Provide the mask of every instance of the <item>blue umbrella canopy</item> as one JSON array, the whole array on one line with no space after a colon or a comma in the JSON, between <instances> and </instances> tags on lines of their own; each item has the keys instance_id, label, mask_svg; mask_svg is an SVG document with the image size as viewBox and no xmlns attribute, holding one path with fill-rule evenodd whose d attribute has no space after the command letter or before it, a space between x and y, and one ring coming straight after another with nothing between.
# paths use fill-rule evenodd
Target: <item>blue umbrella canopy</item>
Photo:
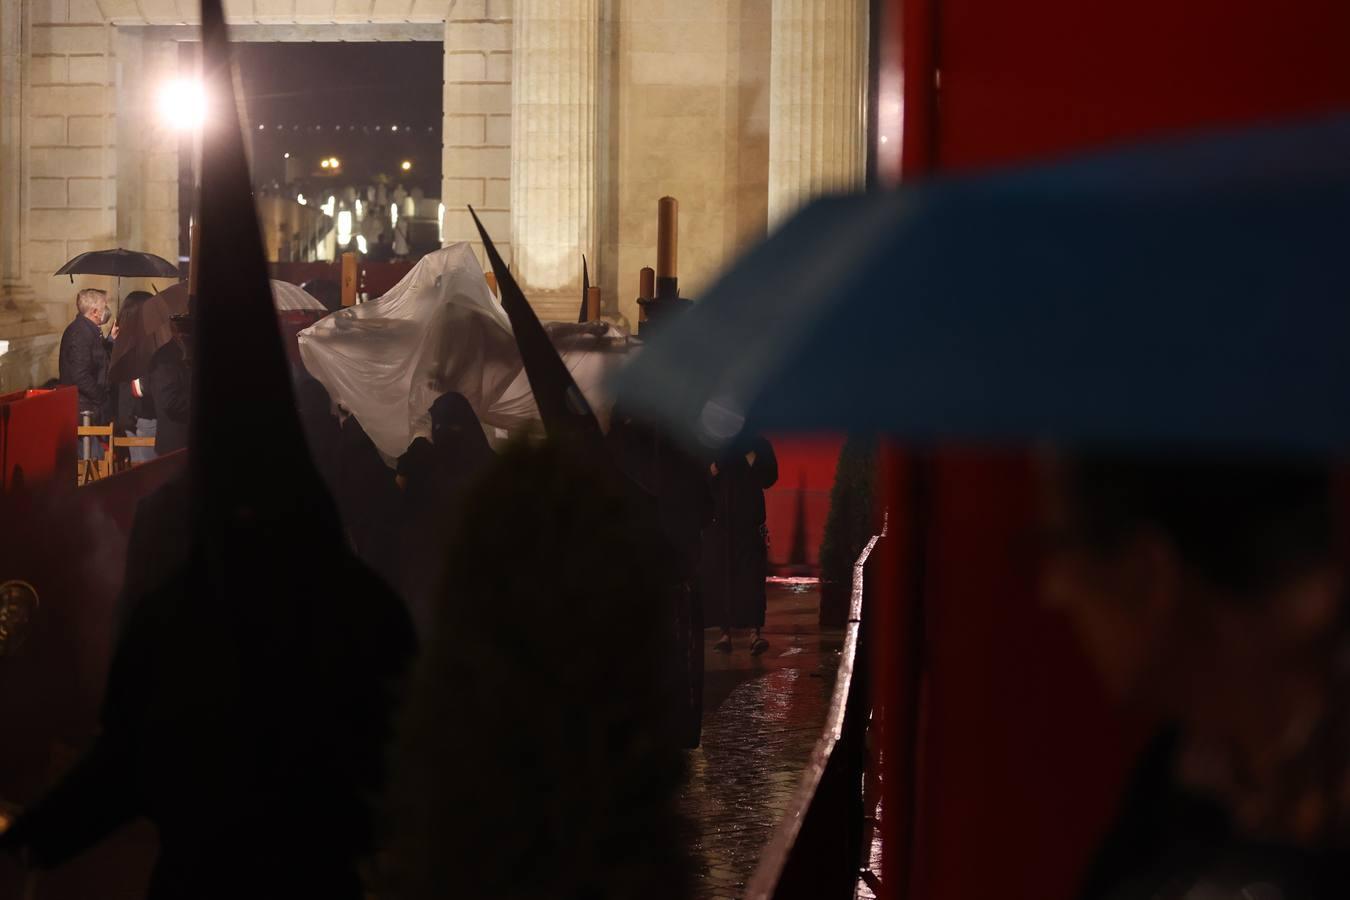
<instances>
[{"instance_id":1,"label":"blue umbrella canopy","mask_svg":"<svg viewBox=\"0 0 1350 900\"><path fill-rule=\"evenodd\" d=\"M1350 115L1166 142L1023 169L928 181L887 193L819 199L741 260L694 309L662 333L621 376L619 401L659 418L692 443L716 448L747 429L876 431L919 441L1024 442L1046 440L1131 447L1215 447L1322 453L1350 448Z\"/></svg>"}]
</instances>

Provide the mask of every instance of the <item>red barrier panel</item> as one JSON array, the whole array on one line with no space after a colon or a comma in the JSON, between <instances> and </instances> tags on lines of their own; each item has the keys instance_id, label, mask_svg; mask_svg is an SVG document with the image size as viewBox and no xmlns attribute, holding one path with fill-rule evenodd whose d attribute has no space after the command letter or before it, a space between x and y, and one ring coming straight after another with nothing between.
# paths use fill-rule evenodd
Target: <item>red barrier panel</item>
<instances>
[{"instance_id":1,"label":"red barrier panel","mask_svg":"<svg viewBox=\"0 0 1350 900\"><path fill-rule=\"evenodd\" d=\"M30 390L0 395L0 495L21 491L45 492L73 490L76 484L77 440L77 393L75 387L63 387L53 390Z\"/></svg>"}]
</instances>

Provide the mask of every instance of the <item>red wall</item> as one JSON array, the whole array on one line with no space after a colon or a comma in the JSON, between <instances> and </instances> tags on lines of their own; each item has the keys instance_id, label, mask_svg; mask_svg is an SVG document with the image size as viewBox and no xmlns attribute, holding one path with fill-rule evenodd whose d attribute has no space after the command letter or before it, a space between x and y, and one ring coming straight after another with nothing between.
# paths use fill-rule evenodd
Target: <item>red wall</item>
<instances>
[{"instance_id":1,"label":"red wall","mask_svg":"<svg viewBox=\"0 0 1350 900\"><path fill-rule=\"evenodd\" d=\"M1026 461L1018 455L938 451L927 470L916 469L914 457L893 446L884 459L893 524L877 567L885 601L873 611L885 650L876 656L877 717L882 733L883 875L886 897L1068 900L1105 824L1141 730L1118 720L1062 626L1038 608L1026 536L1034 501ZM936 173L1052 159L1079 151L1195 129L1240 125L1350 106L1350 5L1340 0L1235 3L1228 0L1139 0L1129 4L1057 0L891 0L885 30L889 47L882 75L882 135L896 126L903 97L903 134L878 147L884 169L909 180ZM915 501L916 477L927 483L926 500Z\"/></svg>"},{"instance_id":2,"label":"red wall","mask_svg":"<svg viewBox=\"0 0 1350 900\"><path fill-rule=\"evenodd\" d=\"M924 0L936 10L936 63L941 75L936 122L936 166L947 170L1053 157L1074 149L1113 144L1158 134L1273 119L1345 107L1350 100L1350 70L1346 50L1350 29L1350 5L1340 0L1138 0L1128 3L1036 0L1005 4L986 0Z\"/></svg>"},{"instance_id":3,"label":"red wall","mask_svg":"<svg viewBox=\"0 0 1350 900\"><path fill-rule=\"evenodd\" d=\"M838 456L844 441L838 436L772 435L768 437L774 447L779 467L779 481L765 494L767 523L770 535L769 563L775 570L786 571L798 527L804 527L808 566L813 570L818 566L818 552L823 535ZM798 523L799 495L802 499L803 522Z\"/></svg>"}]
</instances>

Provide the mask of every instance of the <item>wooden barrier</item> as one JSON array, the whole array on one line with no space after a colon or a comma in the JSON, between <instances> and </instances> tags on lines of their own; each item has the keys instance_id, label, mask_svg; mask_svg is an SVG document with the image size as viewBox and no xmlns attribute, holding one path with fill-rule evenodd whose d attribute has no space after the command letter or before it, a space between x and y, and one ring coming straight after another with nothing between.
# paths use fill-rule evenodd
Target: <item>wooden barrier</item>
<instances>
[{"instance_id":1,"label":"wooden barrier","mask_svg":"<svg viewBox=\"0 0 1350 900\"><path fill-rule=\"evenodd\" d=\"M76 485L83 485L112 473L112 447L113 427L111 423L106 425L85 425L77 426L77 445L81 445L86 441L92 442L106 439L110 446L101 459L79 459L77 466Z\"/></svg>"},{"instance_id":2,"label":"wooden barrier","mask_svg":"<svg viewBox=\"0 0 1350 900\"><path fill-rule=\"evenodd\" d=\"M782 900L853 897L862 855L864 817L862 787L870 697L867 680L864 602L867 564L873 549L885 535L884 531L870 540L855 563L851 599L841 658L823 732L815 746L795 796L784 813L744 893L747 900Z\"/></svg>"},{"instance_id":3,"label":"wooden barrier","mask_svg":"<svg viewBox=\"0 0 1350 900\"><path fill-rule=\"evenodd\" d=\"M69 491L76 487L70 478L77 456L75 429L78 423L76 389L71 385L49 390L31 390L0 395L0 495L23 491L43 493Z\"/></svg>"}]
</instances>

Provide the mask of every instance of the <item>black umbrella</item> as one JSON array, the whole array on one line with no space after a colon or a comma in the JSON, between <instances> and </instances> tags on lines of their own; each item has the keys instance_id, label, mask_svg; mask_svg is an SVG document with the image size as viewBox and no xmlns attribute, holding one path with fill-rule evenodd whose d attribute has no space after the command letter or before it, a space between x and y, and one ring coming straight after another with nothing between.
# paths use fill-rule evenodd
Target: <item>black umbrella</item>
<instances>
[{"instance_id":1,"label":"black umbrella","mask_svg":"<svg viewBox=\"0 0 1350 900\"><path fill-rule=\"evenodd\" d=\"M75 274L86 274L111 276L118 278L117 303L120 313L120 278L180 278L180 272L177 266L161 257L150 253L117 248L83 253L71 259L54 273L55 277L64 274L69 275L73 284Z\"/></svg>"},{"instance_id":2,"label":"black umbrella","mask_svg":"<svg viewBox=\"0 0 1350 900\"><path fill-rule=\"evenodd\" d=\"M72 279L75 274L107 275L122 278L180 278L179 268L174 264L154 254L117 248L83 253L70 260L53 274L58 275L70 275Z\"/></svg>"}]
</instances>

